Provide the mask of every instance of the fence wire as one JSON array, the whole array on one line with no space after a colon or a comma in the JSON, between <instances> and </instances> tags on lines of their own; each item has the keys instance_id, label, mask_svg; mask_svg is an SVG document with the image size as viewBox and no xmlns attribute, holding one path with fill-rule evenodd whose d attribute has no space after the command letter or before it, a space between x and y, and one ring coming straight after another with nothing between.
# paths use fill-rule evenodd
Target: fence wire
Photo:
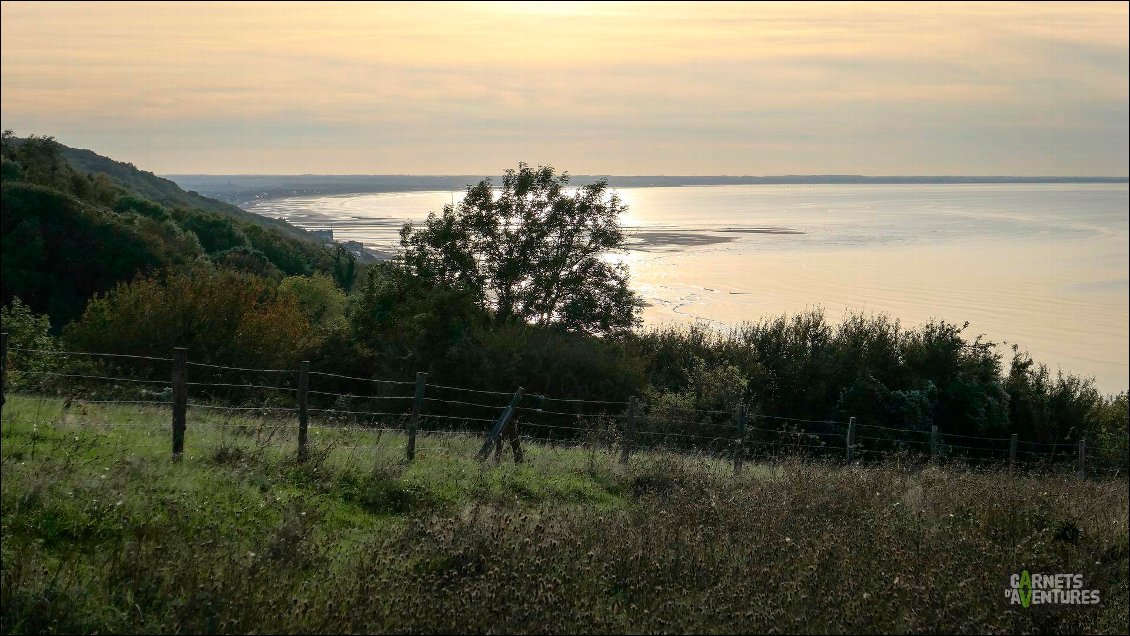
<instances>
[{"instance_id":1,"label":"fence wire","mask_svg":"<svg viewBox=\"0 0 1130 636\"><path fill-rule=\"evenodd\" d=\"M297 419L304 410L310 434L418 434L425 437L479 436L508 411L520 439L559 447L573 445L639 452L657 449L726 455L740 449L748 457L787 453L832 457L845 456L849 442L855 457L883 456L913 448L919 454L952 461L1064 464L1077 462L1078 443L1037 441L933 431L866 422L805 418L748 411L743 428L737 411L638 402L634 413L630 401L559 397L528 393L509 411L515 392L356 376L320 371L307 371L318 388L299 389L300 370L244 367L187 361L185 365L224 376L184 381L185 408L229 418L224 421L192 419L192 426L228 430L280 431L279 444L299 434L297 423L279 420ZM168 409L176 401L169 395L175 380L148 364L174 362L170 357L14 348L8 349L58 361L50 368L25 368L17 370L29 395L65 399L63 410L79 407ZM1126 457L1086 457L1087 467L1126 473ZM148 423L121 421L106 426L168 431L169 421ZM329 390L344 382L349 390ZM67 365L72 357L88 361ZM270 376L283 383L263 383ZM414 385L421 395L409 394Z\"/></svg>"}]
</instances>

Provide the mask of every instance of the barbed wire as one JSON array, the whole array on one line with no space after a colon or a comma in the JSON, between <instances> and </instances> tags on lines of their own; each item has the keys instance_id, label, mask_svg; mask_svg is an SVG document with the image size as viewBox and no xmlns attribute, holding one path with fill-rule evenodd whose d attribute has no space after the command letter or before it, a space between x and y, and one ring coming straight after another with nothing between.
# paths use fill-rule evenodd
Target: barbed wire
<instances>
[{"instance_id":1,"label":"barbed wire","mask_svg":"<svg viewBox=\"0 0 1130 636\"><path fill-rule=\"evenodd\" d=\"M156 384L166 385L171 386L171 380L152 380L133 378L129 378L83 374L72 374L40 370L25 370L24 373L35 375L48 375L58 377L88 379L104 381L125 382Z\"/></svg>"},{"instance_id":2,"label":"barbed wire","mask_svg":"<svg viewBox=\"0 0 1130 636\"><path fill-rule=\"evenodd\" d=\"M1018 440L1018 444L1026 444L1032 446L1054 447L1077 448L1077 443L1052 443L1036 442L1024 440Z\"/></svg>"},{"instance_id":3,"label":"barbed wire","mask_svg":"<svg viewBox=\"0 0 1130 636\"><path fill-rule=\"evenodd\" d=\"M390 416L399 417L406 417L410 414L405 413L389 412L381 412L361 411L334 409L308 409L308 413L312 414L321 413L338 413L354 415Z\"/></svg>"},{"instance_id":4,"label":"barbed wire","mask_svg":"<svg viewBox=\"0 0 1130 636\"><path fill-rule=\"evenodd\" d=\"M627 405L630 403L626 401L617 401L595 400L576 398L578 399L564 398L554 398L538 394L529 394L529 397L536 397L543 400L548 401L572 403L601 404L622 405Z\"/></svg>"},{"instance_id":5,"label":"barbed wire","mask_svg":"<svg viewBox=\"0 0 1130 636\"><path fill-rule=\"evenodd\" d=\"M119 404L140 405L144 404L163 405L170 405L173 403L168 400L89 400L85 399L80 401L80 404Z\"/></svg>"},{"instance_id":6,"label":"barbed wire","mask_svg":"<svg viewBox=\"0 0 1130 636\"><path fill-rule=\"evenodd\" d=\"M296 412L298 407L289 406L285 407L281 406L234 406L224 405L206 404L187 402L186 405L187 407L217 410L248 411L283 411Z\"/></svg>"},{"instance_id":7,"label":"barbed wire","mask_svg":"<svg viewBox=\"0 0 1130 636\"><path fill-rule=\"evenodd\" d=\"M166 361L171 362L172 358L110 353L82 352L54 350L35 349L16 347L9 347L8 351L17 351L31 353L38 353L56 355L71 355L82 356L105 357L139 359L155 361Z\"/></svg>"},{"instance_id":8,"label":"barbed wire","mask_svg":"<svg viewBox=\"0 0 1130 636\"><path fill-rule=\"evenodd\" d=\"M751 413L747 416L751 419L758 418L777 420L791 421L809 423L813 423L836 424L846 426L850 423L836 420L826 420L808 419L792 417L768 415L757 413Z\"/></svg>"},{"instance_id":9,"label":"barbed wire","mask_svg":"<svg viewBox=\"0 0 1130 636\"><path fill-rule=\"evenodd\" d=\"M388 396L366 395L330 392L313 390L308 390L308 394L322 395L334 397L341 397L353 399L362 399L366 400L383 399L413 399L413 396Z\"/></svg>"},{"instance_id":10,"label":"barbed wire","mask_svg":"<svg viewBox=\"0 0 1130 636\"><path fill-rule=\"evenodd\" d=\"M463 387L459 387L431 384L425 384L426 387L448 390L452 390L483 394L513 396L514 392L513 391L507 392L473 389Z\"/></svg>"},{"instance_id":11,"label":"barbed wire","mask_svg":"<svg viewBox=\"0 0 1130 636\"><path fill-rule=\"evenodd\" d=\"M738 435L735 410L705 409L640 402L642 412L635 416L639 422L684 429L679 431L639 430L635 434L674 440L706 440L732 443ZM583 412L585 406L629 405L628 401L558 398L527 392L522 400L537 402L537 406L517 406L516 410L521 413L520 426L543 429L606 434L611 430L531 421L536 416L571 418L577 420L605 419L622 424L627 415L623 410L592 412ZM842 426L850 423L832 419L814 419L750 412L746 430L784 436L795 434L816 438L827 437L842 439L843 431L800 430L796 431L759 427L751 423L761 420ZM1011 442L1011 438L971 435L938 431L935 440L946 448L989 453L1002 453L1007 451L990 445ZM892 444L930 446L926 439L908 439L904 436L932 436L932 431L887 426L856 421L859 428L899 433L899 437L855 436L855 440ZM159 385L165 390L153 394L166 394L173 381L28 369L25 374L85 380ZM1075 449L1078 443L1056 442L1038 442L1017 439L1028 448L1016 450L1029 456L1059 458L1070 456L1069 452L1060 453L1056 449ZM64 356L69 355L146 360L170 362L173 358L139 355L51 350L11 347L9 351ZM297 412L298 406L241 406L189 402L188 407L239 412ZM441 406L492 410L500 412L508 406L428 396L420 397L422 403ZM185 382L188 387L217 387L296 392L297 387L234 382ZM409 413L325 408L307 410L311 414L323 414L405 418ZM359 400L411 400L411 395L373 395L315 390L308 390L308 394ZM275 373L298 374L298 370L241 367L186 361L191 366L246 373ZM309 371L310 375L395 386L413 386L415 382L360 377L321 371ZM77 398L78 404L167 406L172 403L168 399L110 400L93 400ZM691 422L665 418L651 413L675 410L682 413L735 418L733 422L701 421ZM475 417L446 413L428 413L420 411L420 419L472 422L495 422L495 418ZM488 390L437 384L424 384L432 389L464 392L482 395L513 397L514 392ZM543 408L546 402L578 405L582 412L571 412ZM690 431L707 428L732 431L732 435L701 435ZM949 439L974 440L985 445L979 446L951 443ZM780 437L774 444L797 444ZM1050 452L1034 451L1029 448L1047 448ZM821 441L820 448L834 447Z\"/></svg>"},{"instance_id":12,"label":"barbed wire","mask_svg":"<svg viewBox=\"0 0 1130 636\"><path fill-rule=\"evenodd\" d=\"M414 385L414 382L390 380L385 380L370 378L365 378L332 373L328 372L314 371L309 371L309 375L313 375L328 377L332 377L356 381L376 383L398 385Z\"/></svg>"},{"instance_id":13,"label":"barbed wire","mask_svg":"<svg viewBox=\"0 0 1130 636\"><path fill-rule=\"evenodd\" d=\"M925 431L913 429L887 427L878 425L856 422L855 427L871 428L879 430L884 430L902 433L912 433L929 435L931 431Z\"/></svg>"},{"instance_id":14,"label":"barbed wire","mask_svg":"<svg viewBox=\"0 0 1130 636\"><path fill-rule=\"evenodd\" d=\"M240 388L248 388L294 392L298 389L294 387L267 385L262 385L246 383L224 383L202 382L186 382L186 385L192 387L217 387Z\"/></svg>"},{"instance_id":15,"label":"barbed wire","mask_svg":"<svg viewBox=\"0 0 1130 636\"><path fill-rule=\"evenodd\" d=\"M938 433L939 436L971 439L976 439L988 441L1011 442L1011 438L999 438L983 436L975 436L951 433L944 433L940 431Z\"/></svg>"},{"instance_id":16,"label":"barbed wire","mask_svg":"<svg viewBox=\"0 0 1130 636\"><path fill-rule=\"evenodd\" d=\"M464 421L472 421L493 422L497 421L493 418L486 418L462 416L433 414L420 414L421 419L429 418L457 420Z\"/></svg>"},{"instance_id":17,"label":"barbed wire","mask_svg":"<svg viewBox=\"0 0 1130 636\"><path fill-rule=\"evenodd\" d=\"M572 413L552 411L548 410L531 407L522 407L520 406L516 409L525 412L537 413L547 415L562 416L576 418L607 418L612 416L604 413Z\"/></svg>"},{"instance_id":18,"label":"barbed wire","mask_svg":"<svg viewBox=\"0 0 1130 636\"><path fill-rule=\"evenodd\" d=\"M445 400L437 398L425 397L420 399L424 402L447 404L452 404L456 405L490 409L493 410L500 410L507 407L505 406L501 406L489 405L478 403L453 400ZM408 396L409 399L413 399L412 396Z\"/></svg>"},{"instance_id":19,"label":"barbed wire","mask_svg":"<svg viewBox=\"0 0 1130 636\"><path fill-rule=\"evenodd\" d=\"M293 373L297 374L299 370L291 369L277 369L255 368L249 368L229 366L189 361L185 363L190 366L212 368L224 370L232 370L244 372L261 373Z\"/></svg>"}]
</instances>

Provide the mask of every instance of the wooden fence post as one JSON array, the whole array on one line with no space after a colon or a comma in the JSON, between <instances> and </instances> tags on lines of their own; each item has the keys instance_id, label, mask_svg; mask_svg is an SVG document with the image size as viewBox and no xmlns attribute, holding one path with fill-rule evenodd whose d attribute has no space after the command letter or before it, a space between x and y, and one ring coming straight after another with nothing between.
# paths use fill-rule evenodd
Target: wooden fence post
<instances>
[{"instance_id":1,"label":"wooden fence post","mask_svg":"<svg viewBox=\"0 0 1130 636\"><path fill-rule=\"evenodd\" d=\"M634 448L636 435L636 421L637 399L634 395L629 401L625 434L622 444L620 463L623 465L628 465L631 453Z\"/></svg>"},{"instance_id":2,"label":"wooden fence post","mask_svg":"<svg viewBox=\"0 0 1130 636\"><path fill-rule=\"evenodd\" d=\"M746 434L747 414L746 405L743 403L739 405L737 416L737 435L734 459L734 471L735 475L741 474L744 458L744 449Z\"/></svg>"},{"instance_id":3,"label":"wooden fence post","mask_svg":"<svg viewBox=\"0 0 1130 636\"><path fill-rule=\"evenodd\" d=\"M520 439L516 421L511 421L505 429L507 436L510 441L515 463L518 464L523 463L523 453L520 444Z\"/></svg>"},{"instance_id":4,"label":"wooden fence post","mask_svg":"<svg viewBox=\"0 0 1130 636\"><path fill-rule=\"evenodd\" d=\"M8 332L0 332L0 421L2 421L2 414L3 406L6 400L5 392L6 388L7 349L8 339Z\"/></svg>"},{"instance_id":5,"label":"wooden fence post","mask_svg":"<svg viewBox=\"0 0 1130 636\"><path fill-rule=\"evenodd\" d=\"M938 429L937 425L931 425L930 442L930 450L931 458L934 459L936 458L938 449Z\"/></svg>"},{"instance_id":6,"label":"wooden fence post","mask_svg":"<svg viewBox=\"0 0 1130 636\"><path fill-rule=\"evenodd\" d=\"M416 375L415 393L412 412L409 425L407 448L406 452L408 461L413 461L415 456L415 451L416 435L426 387L427 373L419 371Z\"/></svg>"},{"instance_id":7,"label":"wooden fence post","mask_svg":"<svg viewBox=\"0 0 1130 636\"><path fill-rule=\"evenodd\" d=\"M1011 474L1014 470L1016 461L1018 442L1018 434L1011 434L1010 438L1009 459L1009 468Z\"/></svg>"},{"instance_id":8,"label":"wooden fence post","mask_svg":"<svg viewBox=\"0 0 1130 636\"><path fill-rule=\"evenodd\" d=\"M511 420L523 393L523 388L519 387L513 396L511 402L496 421L483 445L475 457L480 461L484 461L488 456L491 448L499 440L502 433Z\"/></svg>"},{"instance_id":9,"label":"wooden fence post","mask_svg":"<svg viewBox=\"0 0 1130 636\"><path fill-rule=\"evenodd\" d=\"M1078 456L1077 473L1080 478L1085 477L1086 451L1086 443L1085 439L1080 439L1078 443Z\"/></svg>"},{"instance_id":10,"label":"wooden fence post","mask_svg":"<svg viewBox=\"0 0 1130 636\"><path fill-rule=\"evenodd\" d=\"M307 445L308 435L308 402L309 380L309 361L302 361L300 365L297 396L298 400L299 429L298 442L298 452L297 461L301 463L305 462L308 457Z\"/></svg>"},{"instance_id":11,"label":"wooden fence post","mask_svg":"<svg viewBox=\"0 0 1130 636\"><path fill-rule=\"evenodd\" d=\"M846 439L846 460L850 465L854 458L854 438L856 417L849 417L848 428Z\"/></svg>"},{"instance_id":12,"label":"wooden fence post","mask_svg":"<svg viewBox=\"0 0 1130 636\"><path fill-rule=\"evenodd\" d=\"M171 377L172 385L172 447L174 461L178 461L183 457L186 422L187 400L187 350L183 347L176 347L174 351Z\"/></svg>"}]
</instances>

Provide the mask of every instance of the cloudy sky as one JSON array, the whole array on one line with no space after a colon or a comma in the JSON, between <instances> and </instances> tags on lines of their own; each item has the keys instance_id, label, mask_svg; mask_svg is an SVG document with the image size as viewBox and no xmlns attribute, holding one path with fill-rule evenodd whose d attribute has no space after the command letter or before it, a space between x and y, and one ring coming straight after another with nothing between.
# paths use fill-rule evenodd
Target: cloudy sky
<instances>
[{"instance_id":1,"label":"cloudy sky","mask_svg":"<svg viewBox=\"0 0 1130 636\"><path fill-rule=\"evenodd\" d=\"M333 173L494 174L521 161L550 164L576 174L797 174L1128 175L1128 3L958 4L656 4L648 3L310 4L2 3L2 124L20 135L42 134L162 173Z\"/></svg>"}]
</instances>

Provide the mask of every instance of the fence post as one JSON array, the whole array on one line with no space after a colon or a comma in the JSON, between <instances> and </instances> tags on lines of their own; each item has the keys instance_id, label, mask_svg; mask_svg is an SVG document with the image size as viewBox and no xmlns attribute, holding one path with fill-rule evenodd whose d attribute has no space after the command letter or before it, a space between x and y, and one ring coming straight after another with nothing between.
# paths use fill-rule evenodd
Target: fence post
<instances>
[{"instance_id":1,"label":"fence post","mask_svg":"<svg viewBox=\"0 0 1130 636\"><path fill-rule=\"evenodd\" d=\"M8 332L0 332L0 420L2 420L2 412L6 397L5 393L6 385L7 352L8 336Z\"/></svg>"},{"instance_id":2,"label":"fence post","mask_svg":"<svg viewBox=\"0 0 1130 636\"><path fill-rule=\"evenodd\" d=\"M625 435L623 440L620 461L623 466L629 463L630 454L634 448L636 435L636 420L637 398L633 395L629 400Z\"/></svg>"},{"instance_id":3,"label":"fence post","mask_svg":"<svg viewBox=\"0 0 1130 636\"><path fill-rule=\"evenodd\" d=\"M515 463L522 463L522 455L515 422L513 422L513 412L503 426L499 434L495 439L495 449L494 460L496 464L500 463L503 450L503 439L504 437L510 440L515 458ZM515 410L518 402L513 402ZM519 403L521 398L518 398Z\"/></svg>"},{"instance_id":4,"label":"fence post","mask_svg":"<svg viewBox=\"0 0 1130 636\"><path fill-rule=\"evenodd\" d=\"M523 453L520 444L520 439L517 427L517 422L511 421L505 430L510 441L515 463L518 464L523 463Z\"/></svg>"},{"instance_id":5,"label":"fence post","mask_svg":"<svg viewBox=\"0 0 1130 636\"><path fill-rule=\"evenodd\" d=\"M846 438L846 460L848 464L852 463L854 458L854 436L856 419L854 416L849 418L847 435Z\"/></svg>"},{"instance_id":6,"label":"fence post","mask_svg":"<svg viewBox=\"0 0 1130 636\"><path fill-rule=\"evenodd\" d=\"M177 346L174 350L171 378L172 384L172 447L174 461L178 461L183 457L186 422L187 398L187 348Z\"/></svg>"},{"instance_id":7,"label":"fence post","mask_svg":"<svg viewBox=\"0 0 1130 636\"><path fill-rule=\"evenodd\" d=\"M415 453L416 434L424 396L427 376L427 372L417 372L416 377L415 393L412 412L409 426L407 448L406 452L408 461L414 461Z\"/></svg>"},{"instance_id":8,"label":"fence post","mask_svg":"<svg viewBox=\"0 0 1130 636\"><path fill-rule=\"evenodd\" d=\"M499 439L505 428L509 423L523 394L523 388L519 387L513 396L511 402L503 412L495 423L479 451L476 456L476 460L484 461L489 454L491 446L495 444Z\"/></svg>"},{"instance_id":9,"label":"fence post","mask_svg":"<svg viewBox=\"0 0 1130 636\"><path fill-rule=\"evenodd\" d=\"M298 396L299 429L298 442L298 454L297 459L299 463L306 462L308 455L307 449L308 431L308 401L309 379L309 361L302 361L300 365L297 396Z\"/></svg>"},{"instance_id":10,"label":"fence post","mask_svg":"<svg viewBox=\"0 0 1130 636\"><path fill-rule=\"evenodd\" d=\"M737 419L737 435L734 459L734 471L735 475L740 474L742 470L744 457L744 449L746 433L747 414L746 405L742 403L738 406Z\"/></svg>"},{"instance_id":11,"label":"fence post","mask_svg":"<svg viewBox=\"0 0 1130 636\"><path fill-rule=\"evenodd\" d=\"M938 429L937 425L931 425L930 442L930 450L931 458L935 459L937 455L938 439Z\"/></svg>"},{"instance_id":12,"label":"fence post","mask_svg":"<svg viewBox=\"0 0 1130 636\"><path fill-rule=\"evenodd\" d=\"M1009 459L1009 464L1010 474L1014 471L1017 456L1018 438L1018 434L1011 434L1010 438Z\"/></svg>"},{"instance_id":13,"label":"fence post","mask_svg":"<svg viewBox=\"0 0 1130 636\"><path fill-rule=\"evenodd\" d=\"M1078 443L1078 458L1077 473L1080 478L1086 477L1085 476L1086 444L1085 439L1080 439Z\"/></svg>"}]
</instances>

